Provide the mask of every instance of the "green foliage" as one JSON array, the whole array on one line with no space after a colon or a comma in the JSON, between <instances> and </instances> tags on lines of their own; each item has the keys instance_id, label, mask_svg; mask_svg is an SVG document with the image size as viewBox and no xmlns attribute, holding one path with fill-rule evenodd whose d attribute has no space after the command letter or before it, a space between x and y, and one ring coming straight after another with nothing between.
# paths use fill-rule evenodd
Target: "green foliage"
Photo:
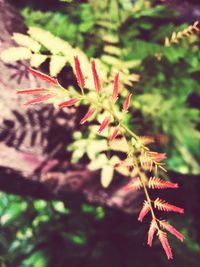
<instances>
[{"instance_id":1,"label":"green foliage","mask_svg":"<svg viewBox=\"0 0 200 267\"><path fill-rule=\"evenodd\" d=\"M117 211L104 208L100 206L96 206L86 203L80 203L80 201L70 196L65 203L58 201L34 200L27 198L23 198L12 195L1 193L0 198L0 224L1 228L0 237L0 262L2 266L45 267L54 267L56 261L56 266L63 267L67 264L73 267L77 267L82 266L83 260L88 267L94 267L102 266L102 263L107 267L111 265L121 267L121 260L129 267L133 266L133 262L139 267L147 265L154 267L155 261L159 266L168 267L168 262L164 261L158 246L156 245L154 250L149 252L149 249L141 243L141 238L144 238L143 231L138 231L138 224L132 215L123 214ZM196 241L196 233L190 231L194 224L191 219L185 220L183 229L183 221L179 222L179 226L186 237L185 245L180 245L174 241L173 244L176 248L176 258L173 263L177 266L181 266L186 267L190 265L194 267L198 267L200 247ZM193 194L192 207L196 205L194 196L197 196L197 192ZM188 209L188 215L193 211ZM4 219L9 216L9 221ZM126 247L122 249L125 243ZM145 258L141 256L145 254Z\"/></svg>"},{"instance_id":2,"label":"green foliage","mask_svg":"<svg viewBox=\"0 0 200 267\"><path fill-rule=\"evenodd\" d=\"M163 6L150 6L144 1L137 1L133 4L129 1L113 1L98 2L90 0L90 4L80 4L74 10L73 5L66 5L65 13L33 11L27 8L22 11L28 25L40 26L78 46L87 52L93 50L103 63L102 67L105 71L105 64L111 67L110 72L121 71L120 76L123 86L131 86L139 78L133 74L133 71L141 76L141 82L135 86L135 101L133 101L133 108L137 108L144 116L142 130L145 126L146 121L151 127L151 133L161 133L167 136L169 141L166 146L166 150L169 154L168 167L178 172L199 174L199 167L197 163L197 159L199 136L196 129L199 114L195 108L191 108L188 103L188 99L192 93L199 93L199 67L198 65L200 54L195 37L187 38L169 47L164 47L164 41L166 36L171 36L172 32L177 32L187 28L186 24L175 27L173 23L163 23L163 19L172 21L176 14L170 11ZM85 32L91 36L95 36L95 41L85 44L80 40L84 39L81 29L86 22L86 18L91 21L90 27ZM138 128L138 118L135 118L134 128ZM76 27L78 31L70 32L70 27ZM73 19L77 16L79 23L74 24ZM69 31L63 29L67 23ZM52 71L53 74L60 71ZM66 35L64 35L69 33L70 38Z\"/></svg>"},{"instance_id":3,"label":"green foliage","mask_svg":"<svg viewBox=\"0 0 200 267\"><path fill-rule=\"evenodd\" d=\"M167 167L175 172L187 174L200 174L200 168L197 161L199 152L199 133L196 128L199 121L199 113L197 109L191 106L190 97L193 93L198 98L200 80L199 71L199 64L200 54L196 37L191 37L169 47L164 47L164 41L166 36L170 37L172 33L183 29L188 26L184 23L178 27L173 21L176 15L163 6L148 6L149 1L137 0L134 4L128 0L95 1L91 0L86 3L67 1L65 9L61 10L42 12L26 7L21 11L29 28L29 35L14 34L14 39L21 47L10 48L0 56L4 61L29 59L32 66L37 68L48 59L50 59L49 71L52 76L57 76L66 65L72 62L73 55L78 54L87 73L89 62L87 58L93 56L97 57L102 80L106 78L110 82L115 72L119 70L121 83L120 90L123 96L126 88L133 91L132 111L133 115L127 119L126 124L131 126L139 135L163 135L168 139L163 150L168 153ZM62 254L64 265L60 260L57 266L66 266L66 261L71 263L71 266L79 266L76 257L80 261L87 257L91 259L87 266L119 266L118 262L122 262L128 266L132 266L133 262L137 266L155 266L155 261L158 266L169 266L163 262L158 254L150 257L148 253L153 253L145 250L145 260L143 256L145 248L138 249L137 237L142 235L136 231L138 225L133 226L132 222L128 225L123 225L121 217L112 214L113 224L108 223L106 214L111 211L106 211L102 208L84 204L80 207L70 208L60 201L48 202L41 200L31 201L12 196L1 194L0 210L2 231L1 236L1 262L6 266L52 266L54 250L51 246L55 236L59 238L60 245L59 249L68 252L67 261L65 257L66 252ZM102 172L102 183L106 188L112 180L113 171L110 167L106 141L87 134L83 135L79 135L69 149L72 153L72 161L76 162L86 155L91 162L89 167L94 166ZM175 266L199 266L194 261L199 258L199 246L194 238L190 237L187 229L194 227L189 217L187 226L183 231L187 238L185 247L177 247L178 259ZM122 247L113 248L113 241L119 236L118 244L127 244L123 258L117 257ZM103 237L95 236L93 232L93 224L97 225ZM91 88L91 77L87 77L87 87ZM131 257L133 249L138 257ZM120 227L114 230L113 223L117 227L116 221ZM106 85L108 91L113 89ZM156 144L156 148L160 148L160 144ZM41 244L46 249L40 249ZM150 264L154 257L153 265Z\"/></svg>"}]
</instances>

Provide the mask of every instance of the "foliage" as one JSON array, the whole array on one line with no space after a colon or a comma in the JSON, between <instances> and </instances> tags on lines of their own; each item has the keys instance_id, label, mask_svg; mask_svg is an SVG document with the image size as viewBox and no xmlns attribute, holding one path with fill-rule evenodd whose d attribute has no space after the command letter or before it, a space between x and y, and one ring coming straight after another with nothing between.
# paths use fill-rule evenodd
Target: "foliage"
<instances>
[{"instance_id":1,"label":"foliage","mask_svg":"<svg viewBox=\"0 0 200 267\"><path fill-rule=\"evenodd\" d=\"M133 262L138 267L148 265L152 267L155 266L155 262L160 266L166 267L170 264L161 256L161 252L157 243L152 252L140 242L144 238L143 229L139 230L137 221L132 217L135 215L127 215L111 209L105 209L99 206L94 206L87 203L82 203L76 198L72 198L66 199L65 203L58 201L35 200L3 193L0 194L0 214L1 218L0 223L1 227L0 240L0 262L2 266L44 267L46 266L51 267L55 266L63 267L67 264L73 267L83 266L83 261L87 267L103 266L107 267L111 265L120 267L122 262L127 267L133 266ZM200 248L196 240L196 234L187 231L193 226L192 220L185 219L183 228L183 222L179 222L179 226L187 239L181 247L173 239L173 244L176 248L176 256L173 263L177 266L187 267L189 265L196 267L199 265L199 254Z\"/></svg>"},{"instance_id":2,"label":"foliage","mask_svg":"<svg viewBox=\"0 0 200 267\"><path fill-rule=\"evenodd\" d=\"M47 12L46 23L42 12L38 12L39 20L35 20L35 12L28 9L23 11L29 25L42 26L69 42L64 42L48 32L34 27L29 28L29 36L15 34L14 39L22 48L12 48L1 56L5 60L31 59L31 65L38 68L46 59L50 59L50 75L57 76L68 62L72 65L74 72L73 55L79 55L85 74L88 70L89 62L85 54L71 45L79 46L84 51L88 51L88 56L95 55L100 59L97 63L100 70L100 78L105 80L105 88L109 93L112 89L109 85L115 71L119 69L121 82L119 91L124 97L127 89L131 89L133 83L139 80L139 76L131 74L133 70L142 76L141 82L135 85L134 101L131 102L130 109L136 116L127 116L125 124L140 135L146 134L159 135L158 140L166 145L166 150L169 155L167 162L168 167L181 173L189 173L198 174L200 170L197 162L199 135L196 129L196 125L199 121L199 113L196 108L191 108L188 101L192 93L197 94L199 86L198 65L199 51L195 37L184 40L178 45L164 46L164 40L174 31L183 32L186 25L181 25L179 29L171 23L163 24L162 18L169 19L169 14L163 6L148 6L146 1L137 1L133 6L129 0L126 5L121 1L114 0L103 3L92 1L88 4L80 4L78 17L81 18L81 22L75 25L73 21L73 15L77 13L75 9L70 15L65 15L58 12L59 29L67 22L74 29L68 34L66 30L55 33L56 28L52 19L57 13ZM110 163L103 147L101 148L100 140L90 135L83 139L81 133L70 149L74 151L72 157L73 161L80 159L86 152L92 161L90 165L91 169L100 167L105 174L101 177L103 186L108 186L112 179L114 161ZM171 258L170 250L164 232L159 232L159 238L165 249L169 258ZM92 139L97 145L97 150L91 155L87 146ZM86 87L92 90L92 75L86 78ZM152 228L154 233L158 227L153 220L148 234L152 237ZM89 38L97 37L94 42L84 42L85 38L84 33ZM72 97L75 93L71 87L68 97ZM144 130L145 125L149 125L148 132ZM88 96L94 97L91 91ZM97 121L102 122L100 115ZM171 228L172 233L177 233ZM157 18L156 23L153 18ZM108 176L105 181L104 176ZM163 226L161 221L159 226ZM77 147L81 148L78 152ZM83 15L90 14L90 16Z\"/></svg>"},{"instance_id":3,"label":"foliage","mask_svg":"<svg viewBox=\"0 0 200 267\"><path fill-rule=\"evenodd\" d=\"M199 134L196 129L196 126L199 121L199 112L195 108L190 106L189 99L199 93L199 49L194 35L181 41L178 45L174 44L169 47L164 47L165 39L171 38L172 32L177 32L191 31L194 26L196 32L198 28L197 23L187 28L186 24L181 25L177 28L172 21L176 18L176 14L162 6L152 6L143 1L136 1L134 5L129 1L113 1L103 3L94 1L78 5L78 10L76 5L66 5L64 11L48 12L35 11L27 8L23 11L26 21L29 26L38 26L48 30L82 49L86 52L89 57L96 55L103 62L102 69L108 74L108 70L104 64L111 67L110 73L121 70L120 77L122 84L127 87L134 85L139 79L140 74L142 77L141 82L135 86L135 91L134 100L131 105L141 113L140 128L138 126L138 116L130 121L134 126L134 130L141 134L144 134L143 130L146 124L148 124L150 134L157 134L165 136L166 141L165 150L169 156L166 163L169 168L180 173L191 174L189 173L198 174L200 171L197 161L198 157L198 150ZM77 28L85 24L87 19L91 22L91 27L84 32ZM76 31L70 32L70 27L77 27ZM82 42L85 38L93 42ZM68 31L65 30L65 25L68 25ZM74 23L75 17L79 23ZM137 73L137 75L133 74L133 71Z\"/></svg>"}]
</instances>

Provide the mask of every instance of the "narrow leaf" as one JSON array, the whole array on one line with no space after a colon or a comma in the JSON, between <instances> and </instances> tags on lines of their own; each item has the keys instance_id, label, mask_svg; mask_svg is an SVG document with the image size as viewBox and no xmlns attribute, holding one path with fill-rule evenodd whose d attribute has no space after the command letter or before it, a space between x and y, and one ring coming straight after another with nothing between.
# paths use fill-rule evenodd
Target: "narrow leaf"
<instances>
[{"instance_id":1,"label":"narrow leaf","mask_svg":"<svg viewBox=\"0 0 200 267\"><path fill-rule=\"evenodd\" d=\"M173 259L173 257L171 249L169 244L168 241L166 233L160 230L158 232L158 237L160 241L167 256L168 260Z\"/></svg>"},{"instance_id":2,"label":"narrow leaf","mask_svg":"<svg viewBox=\"0 0 200 267\"><path fill-rule=\"evenodd\" d=\"M130 104L130 99L132 95L132 93L129 93L125 100L125 101L123 105L123 112L127 112Z\"/></svg>"},{"instance_id":3,"label":"narrow leaf","mask_svg":"<svg viewBox=\"0 0 200 267\"><path fill-rule=\"evenodd\" d=\"M35 98L26 102L24 105L29 105L43 102L49 99L54 97L54 94L45 94L47 95L43 95Z\"/></svg>"},{"instance_id":4,"label":"narrow leaf","mask_svg":"<svg viewBox=\"0 0 200 267\"><path fill-rule=\"evenodd\" d=\"M83 118L81 119L80 124L84 124L95 112L96 110L96 108L90 108Z\"/></svg>"},{"instance_id":5,"label":"narrow leaf","mask_svg":"<svg viewBox=\"0 0 200 267\"><path fill-rule=\"evenodd\" d=\"M154 207L158 209L159 210L170 212L169 211L180 213L184 213L184 209L170 204L164 200L157 198L154 202Z\"/></svg>"},{"instance_id":6,"label":"narrow leaf","mask_svg":"<svg viewBox=\"0 0 200 267\"><path fill-rule=\"evenodd\" d=\"M124 188L125 191L136 190L141 189L143 186L141 181L140 178L136 177L138 178L133 178L130 183L127 184Z\"/></svg>"},{"instance_id":7,"label":"narrow leaf","mask_svg":"<svg viewBox=\"0 0 200 267\"><path fill-rule=\"evenodd\" d=\"M16 94L42 94L50 91L48 90L50 89L44 88L33 88L35 89L31 88L33 89L26 89L20 90L16 90Z\"/></svg>"},{"instance_id":8,"label":"narrow leaf","mask_svg":"<svg viewBox=\"0 0 200 267\"><path fill-rule=\"evenodd\" d=\"M160 224L162 228L163 228L169 232L173 235L175 236L182 241L184 241L185 237L171 225L166 221L160 221Z\"/></svg>"},{"instance_id":9,"label":"narrow leaf","mask_svg":"<svg viewBox=\"0 0 200 267\"><path fill-rule=\"evenodd\" d=\"M98 130L99 135L106 127L107 127L110 122L110 117L106 117L101 124Z\"/></svg>"},{"instance_id":10,"label":"narrow leaf","mask_svg":"<svg viewBox=\"0 0 200 267\"><path fill-rule=\"evenodd\" d=\"M92 70L93 78L96 90L98 94L99 94L101 90L101 86L98 74L96 68L95 62L93 59L91 62Z\"/></svg>"},{"instance_id":11,"label":"narrow leaf","mask_svg":"<svg viewBox=\"0 0 200 267\"><path fill-rule=\"evenodd\" d=\"M174 183L167 181L161 179L156 177L152 177L149 179L148 186L149 188L154 189L158 189L173 188L178 188L178 184L176 183Z\"/></svg>"},{"instance_id":12,"label":"narrow leaf","mask_svg":"<svg viewBox=\"0 0 200 267\"><path fill-rule=\"evenodd\" d=\"M151 223L148 233L148 239L147 243L151 248L152 244L153 238L156 231L157 231L158 227L156 220L153 219L151 222Z\"/></svg>"},{"instance_id":13,"label":"narrow leaf","mask_svg":"<svg viewBox=\"0 0 200 267\"><path fill-rule=\"evenodd\" d=\"M32 73L33 75L37 76L42 79L46 81L55 85L59 84L58 83L57 79L55 79L43 73L31 68L28 68L28 71Z\"/></svg>"},{"instance_id":14,"label":"narrow leaf","mask_svg":"<svg viewBox=\"0 0 200 267\"><path fill-rule=\"evenodd\" d=\"M119 74L118 72L115 76L114 82L114 86L112 96L113 101L115 102L118 98L118 94L119 80Z\"/></svg>"},{"instance_id":15,"label":"narrow leaf","mask_svg":"<svg viewBox=\"0 0 200 267\"><path fill-rule=\"evenodd\" d=\"M78 102L78 99L76 98L72 98L68 100L63 102L58 105L60 107L58 108L69 107L73 105Z\"/></svg>"},{"instance_id":16,"label":"narrow leaf","mask_svg":"<svg viewBox=\"0 0 200 267\"><path fill-rule=\"evenodd\" d=\"M116 127L112 135L109 140L109 142L112 142L117 136L119 132L119 127Z\"/></svg>"},{"instance_id":17,"label":"narrow leaf","mask_svg":"<svg viewBox=\"0 0 200 267\"><path fill-rule=\"evenodd\" d=\"M80 62L77 55L76 57L75 55L74 59L75 65L76 76L78 84L82 91L84 89L85 83L84 77L80 66Z\"/></svg>"},{"instance_id":18,"label":"narrow leaf","mask_svg":"<svg viewBox=\"0 0 200 267\"><path fill-rule=\"evenodd\" d=\"M142 222L147 213L150 211L150 207L149 203L145 200L143 204L143 206L138 217L138 220Z\"/></svg>"}]
</instances>

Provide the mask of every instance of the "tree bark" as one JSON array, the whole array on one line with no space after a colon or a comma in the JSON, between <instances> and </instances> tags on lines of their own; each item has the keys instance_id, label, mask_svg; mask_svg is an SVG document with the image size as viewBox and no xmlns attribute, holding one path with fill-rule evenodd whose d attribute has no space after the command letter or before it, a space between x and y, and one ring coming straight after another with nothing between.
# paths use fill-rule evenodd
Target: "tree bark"
<instances>
[{"instance_id":1,"label":"tree bark","mask_svg":"<svg viewBox=\"0 0 200 267\"><path fill-rule=\"evenodd\" d=\"M72 197L86 200L93 203L103 204L112 207L116 207L126 212L132 212L137 210L139 198L137 193L128 193L123 191L122 187L126 181L118 177L113 181L109 189L103 189L100 183L99 173L89 171L86 164L79 164L73 165L67 160L70 155L66 151L66 147L72 140L72 134L77 124L78 115L73 108L62 111L54 109L51 105L43 106L39 106L29 109L24 108L23 105L25 98L15 94L15 88L26 88L37 87L43 85L40 81L27 74L26 70L28 62L18 62L14 64L6 64L0 62L0 137L0 189L7 192L24 196L30 196L36 198L65 200ZM0 52L6 48L14 45L11 36L13 32L24 32L26 28L23 23L23 19L13 7L4 0L0 0L0 25L1 39Z\"/></svg>"}]
</instances>

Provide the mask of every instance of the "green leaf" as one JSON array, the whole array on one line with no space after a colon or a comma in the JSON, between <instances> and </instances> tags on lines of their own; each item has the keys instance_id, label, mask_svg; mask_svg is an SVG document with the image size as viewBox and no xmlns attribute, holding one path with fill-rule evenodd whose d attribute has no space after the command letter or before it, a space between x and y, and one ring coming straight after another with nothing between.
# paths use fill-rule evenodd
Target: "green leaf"
<instances>
[{"instance_id":1,"label":"green leaf","mask_svg":"<svg viewBox=\"0 0 200 267\"><path fill-rule=\"evenodd\" d=\"M110 184L113 178L114 171L114 167L111 165L104 165L101 172L101 183L104 188L107 188Z\"/></svg>"},{"instance_id":2,"label":"green leaf","mask_svg":"<svg viewBox=\"0 0 200 267\"><path fill-rule=\"evenodd\" d=\"M65 214L69 214L70 210L66 208L65 207L64 203L60 201L52 201L52 205L53 207L57 212Z\"/></svg>"},{"instance_id":3,"label":"green leaf","mask_svg":"<svg viewBox=\"0 0 200 267\"><path fill-rule=\"evenodd\" d=\"M44 267L48 266L48 264L47 255L42 251L37 251L35 252L28 258L23 261L23 266L32 267Z\"/></svg>"},{"instance_id":4,"label":"green leaf","mask_svg":"<svg viewBox=\"0 0 200 267\"><path fill-rule=\"evenodd\" d=\"M62 56L58 56L54 55L56 56L51 56L50 65L50 75L53 76L57 76L59 74L66 64L67 60L67 58Z\"/></svg>"},{"instance_id":5,"label":"green leaf","mask_svg":"<svg viewBox=\"0 0 200 267\"><path fill-rule=\"evenodd\" d=\"M30 62L31 66L37 68L47 59L47 56L46 55L36 54L32 54Z\"/></svg>"},{"instance_id":6,"label":"green leaf","mask_svg":"<svg viewBox=\"0 0 200 267\"><path fill-rule=\"evenodd\" d=\"M28 36L20 33L14 33L12 38L21 46L23 46L27 48L36 53L41 49L41 45L37 42Z\"/></svg>"},{"instance_id":7,"label":"green leaf","mask_svg":"<svg viewBox=\"0 0 200 267\"><path fill-rule=\"evenodd\" d=\"M10 62L14 62L19 60L23 60L30 59L32 55L31 51L27 48L23 47L11 47L3 51L0 55L0 59L4 61L5 62L9 63Z\"/></svg>"}]
</instances>

